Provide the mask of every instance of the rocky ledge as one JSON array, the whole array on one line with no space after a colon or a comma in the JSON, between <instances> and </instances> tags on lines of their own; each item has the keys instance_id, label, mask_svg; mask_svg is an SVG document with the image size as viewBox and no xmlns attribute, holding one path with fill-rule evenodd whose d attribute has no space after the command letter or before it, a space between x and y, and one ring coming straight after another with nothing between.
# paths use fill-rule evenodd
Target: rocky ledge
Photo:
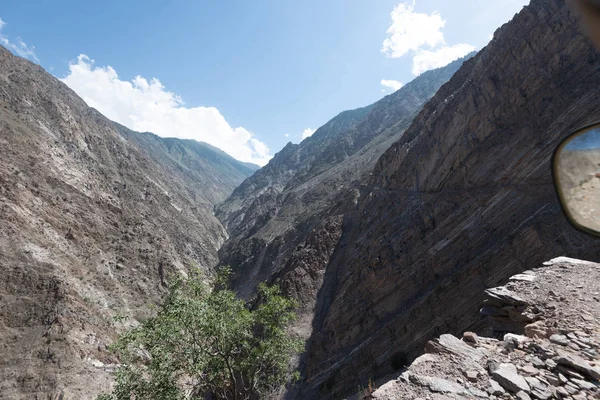
<instances>
[{"instance_id":1,"label":"rocky ledge","mask_svg":"<svg viewBox=\"0 0 600 400\"><path fill-rule=\"evenodd\" d=\"M562 257L544 263L543 267L513 276L507 285L486 290L486 299L481 311L489 319L488 330L480 336L472 332L465 332L461 339L449 334L445 334L427 343L424 354L418 358L395 379L384 384L365 398L382 399L559 399L600 399L600 264Z\"/></svg>"}]
</instances>

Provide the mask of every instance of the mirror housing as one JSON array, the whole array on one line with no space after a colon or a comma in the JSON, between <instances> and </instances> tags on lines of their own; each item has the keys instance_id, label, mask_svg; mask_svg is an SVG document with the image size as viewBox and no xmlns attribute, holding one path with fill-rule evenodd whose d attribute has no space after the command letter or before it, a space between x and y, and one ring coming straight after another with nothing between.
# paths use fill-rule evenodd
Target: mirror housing
<instances>
[{"instance_id":1,"label":"mirror housing","mask_svg":"<svg viewBox=\"0 0 600 400\"><path fill-rule=\"evenodd\" d=\"M600 122L581 129L570 135L560 143L554 154L552 166L555 186L562 208L569 222L578 230L600 237Z\"/></svg>"}]
</instances>

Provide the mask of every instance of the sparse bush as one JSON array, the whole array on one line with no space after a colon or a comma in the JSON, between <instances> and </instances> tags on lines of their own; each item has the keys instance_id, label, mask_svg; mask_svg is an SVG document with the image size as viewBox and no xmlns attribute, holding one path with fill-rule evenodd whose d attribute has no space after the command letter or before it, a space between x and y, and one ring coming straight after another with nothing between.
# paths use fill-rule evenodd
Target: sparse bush
<instances>
[{"instance_id":1,"label":"sparse bush","mask_svg":"<svg viewBox=\"0 0 600 400\"><path fill-rule=\"evenodd\" d=\"M112 320L116 323L121 323L127 320L128 318L127 316L119 312L114 315L113 314Z\"/></svg>"},{"instance_id":2,"label":"sparse bush","mask_svg":"<svg viewBox=\"0 0 600 400\"><path fill-rule=\"evenodd\" d=\"M372 395L376 389L376 388L373 383L371 377L368 382L368 386L365 388L359 388L358 393L357 395L359 400L364 400L373 399Z\"/></svg>"},{"instance_id":3,"label":"sparse bush","mask_svg":"<svg viewBox=\"0 0 600 400\"><path fill-rule=\"evenodd\" d=\"M269 287L263 284L259 287L258 302L254 307L236 297L234 292L226 288L230 271L225 267L218 276L217 289L210 291L196 272L189 280L176 282L165 303L156 315L139 326L125 333L112 347L123 363L117 372L115 389L109 394L100 395L99 400L192 399L204 398L209 395L217 399L251 399L261 397L266 393L284 383L288 377L288 366L291 357L302 349L302 343L287 333L286 328L295 317L295 303L281 295L278 286Z\"/></svg>"}]
</instances>

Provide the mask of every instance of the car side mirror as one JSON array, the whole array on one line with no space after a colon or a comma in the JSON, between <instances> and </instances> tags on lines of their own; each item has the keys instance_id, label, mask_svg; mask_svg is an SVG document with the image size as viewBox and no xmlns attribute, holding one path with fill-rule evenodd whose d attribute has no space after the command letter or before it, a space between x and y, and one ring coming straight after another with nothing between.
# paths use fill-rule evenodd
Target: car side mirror
<instances>
[{"instance_id":1,"label":"car side mirror","mask_svg":"<svg viewBox=\"0 0 600 400\"><path fill-rule=\"evenodd\" d=\"M600 236L600 123L582 129L570 135L556 149L553 160L553 173L555 185L561 205L568 219L577 229L596 236Z\"/></svg>"}]
</instances>

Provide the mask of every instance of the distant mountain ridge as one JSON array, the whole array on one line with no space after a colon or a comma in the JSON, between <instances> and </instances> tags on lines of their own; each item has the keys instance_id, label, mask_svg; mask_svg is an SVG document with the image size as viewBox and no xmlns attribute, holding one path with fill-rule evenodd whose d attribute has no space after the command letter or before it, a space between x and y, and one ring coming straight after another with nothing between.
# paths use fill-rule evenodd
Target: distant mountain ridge
<instances>
[{"instance_id":1,"label":"distant mountain ridge","mask_svg":"<svg viewBox=\"0 0 600 400\"><path fill-rule=\"evenodd\" d=\"M364 148L374 139L379 139L379 144L398 133L391 131L391 127L386 126L385 120L390 120L397 124L407 116L415 113L420 106L437 91L440 86L447 81L463 62L477 53L473 52L443 68L427 71L395 92L370 105L356 109L343 111L315 131L311 136L296 144L290 142L274 156L272 160L257 173L237 187L226 202L218 207L220 214L228 214L234 209L244 209L254 200L257 194L271 186L279 189L288 186L296 186L340 163ZM229 215L227 218L220 218L227 224L233 221ZM369 168L360 168L361 172ZM381 131L387 128L387 132Z\"/></svg>"},{"instance_id":2,"label":"distant mountain ridge","mask_svg":"<svg viewBox=\"0 0 600 400\"><path fill-rule=\"evenodd\" d=\"M205 201L215 205L225 200L242 181L261 168L257 165L238 161L223 151L207 143L194 140L169 137L164 138L150 132L136 132L118 123L114 123L117 129L122 136L144 148L158 162L179 173L183 174L187 177L189 186L195 189L195 195L198 201Z\"/></svg>"},{"instance_id":3,"label":"distant mountain ridge","mask_svg":"<svg viewBox=\"0 0 600 400\"><path fill-rule=\"evenodd\" d=\"M397 91L368 106L340 113L299 144L288 143L268 164L242 183L225 202L217 206L216 214L228 231L230 238L220 251L220 263L231 265L234 272L234 285L242 297L250 297L259 281L273 279L284 266L296 247L306 239L312 230L328 218L342 214L356 202L357 189L361 180L366 178L380 156L394 141L398 140L412 119L425 103L454 73L472 54L451 63L445 67L425 72Z\"/></svg>"}]
</instances>

